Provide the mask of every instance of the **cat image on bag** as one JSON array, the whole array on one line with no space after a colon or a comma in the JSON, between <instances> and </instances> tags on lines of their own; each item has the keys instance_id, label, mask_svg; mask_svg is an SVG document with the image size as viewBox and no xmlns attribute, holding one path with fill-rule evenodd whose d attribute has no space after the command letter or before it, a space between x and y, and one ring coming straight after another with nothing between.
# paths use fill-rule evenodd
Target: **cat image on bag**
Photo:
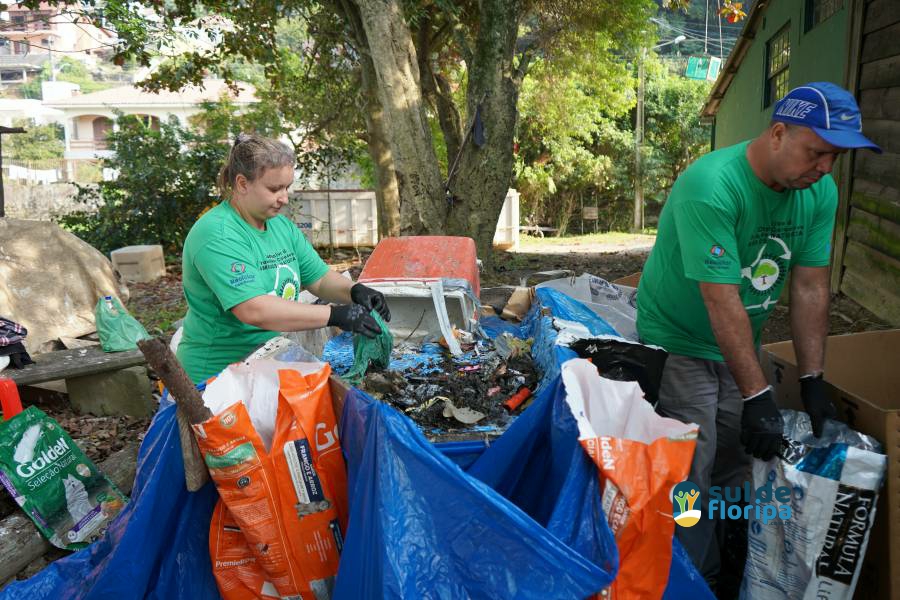
<instances>
[{"instance_id":1,"label":"cat image on bag","mask_svg":"<svg viewBox=\"0 0 900 600\"><path fill-rule=\"evenodd\" d=\"M63 480L65 493L67 508L74 522L77 523L90 513L92 509L89 498L89 495L83 483L73 475L70 475Z\"/></svg>"}]
</instances>

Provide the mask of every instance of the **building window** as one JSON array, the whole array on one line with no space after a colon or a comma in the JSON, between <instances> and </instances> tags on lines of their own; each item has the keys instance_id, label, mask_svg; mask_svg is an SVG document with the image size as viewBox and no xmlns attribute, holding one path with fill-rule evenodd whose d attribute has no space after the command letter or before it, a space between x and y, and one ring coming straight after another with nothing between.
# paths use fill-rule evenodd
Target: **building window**
<instances>
[{"instance_id":1,"label":"building window","mask_svg":"<svg viewBox=\"0 0 900 600\"><path fill-rule=\"evenodd\" d=\"M13 15L11 19L13 31L27 31L26 20L25 15Z\"/></svg>"},{"instance_id":2,"label":"building window","mask_svg":"<svg viewBox=\"0 0 900 600\"><path fill-rule=\"evenodd\" d=\"M764 104L766 108L789 92L789 77L790 43L789 37L790 31L790 23L788 23L768 41L766 51L766 83Z\"/></svg>"},{"instance_id":3,"label":"building window","mask_svg":"<svg viewBox=\"0 0 900 600\"><path fill-rule=\"evenodd\" d=\"M805 32L807 32L833 15L844 6L844 0L806 0L805 21Z\"/></svg>"}]
</instances>

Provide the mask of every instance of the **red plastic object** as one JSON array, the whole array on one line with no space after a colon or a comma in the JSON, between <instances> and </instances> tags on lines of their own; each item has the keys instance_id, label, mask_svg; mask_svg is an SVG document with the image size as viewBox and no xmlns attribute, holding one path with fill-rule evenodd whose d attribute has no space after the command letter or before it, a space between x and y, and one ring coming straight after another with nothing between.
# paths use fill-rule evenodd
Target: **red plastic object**
<instances>
[{"instance_id":1,"label":"red plastic object","mask_svg":"<svg viewBox=\"0 0 900 600\"><path fill-rule=\"evenodd\" d=\"M12 380L8 378L0 378L0 408L2 408L3 419L8 420L23 411L16 383Z\"/></svg>"},{"instance_id":2,"label":"red plastic object","mask_svg":"<svg viewBox=\"0 0 900 600\"><path fill-rule=\"evenodd\" d=\"M447 278L465 279L469 281L476 297L480 297L480 280L477 263L476 246L472 238L447 236L409 236L411 237L386 238L379 242L366 264L358 279L359 282L372 282L412 280L425 281Z\"/></svg>"},{"instance_id":3,"label":"red plastic object","mask_svg":"<svg viewBox=\"0 0 900 600\"><path fill-rule=\"evenodd\" d=\"M502 405L509 411L512 412L516 410L525 400L529 398L531 394L531 390L526 387L522 387Z\"/></svg>"}]
</instances>

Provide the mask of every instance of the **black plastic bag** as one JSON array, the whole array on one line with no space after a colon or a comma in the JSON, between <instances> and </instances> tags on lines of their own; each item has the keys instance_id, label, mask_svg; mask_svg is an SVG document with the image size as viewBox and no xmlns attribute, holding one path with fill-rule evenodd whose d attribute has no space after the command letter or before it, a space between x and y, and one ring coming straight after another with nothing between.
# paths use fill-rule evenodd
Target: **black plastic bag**
<instances>
[{"instance_id":1,"label":"black plastic bag","mask_svg":"<svg viewBox=\"0 0 900 600\"><path fill-rule=\"evenodd\" d=\"M576 340L569 346L582 358L590 359L604 378L620 381L637 381L644 393L646 399L654 405L657 401L662 375L668 353L663 349L612 338L589 338Z\"/></svg>"}]
</instances>

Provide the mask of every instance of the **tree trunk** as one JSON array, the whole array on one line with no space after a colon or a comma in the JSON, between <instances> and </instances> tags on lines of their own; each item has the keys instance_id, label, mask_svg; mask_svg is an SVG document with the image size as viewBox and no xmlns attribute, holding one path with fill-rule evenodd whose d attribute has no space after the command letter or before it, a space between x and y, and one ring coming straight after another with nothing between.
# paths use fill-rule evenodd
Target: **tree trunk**
<instances>
[{"instance_id":1,"label":"tree trunk","mask_svg":"<svg viewBox=\"0 0 900 600\"><path fill-rule=\"evenodd\" d=\"M482 147L476 146L471 133L462 150L457 171L450 185L453 199L448 220L447 232L452 235L467 235L475 240L479 255L488 267L492 267L492 242L498 219L511 179L514 160L513 146L520 81L513 65L520 7L516 0L482 0L474 57L468 73L467 106L467 126L471 125L473 118L480 104L486 140Z\"/></svg>"},{"instance_id":2,"label":"tree trunk","mask_svg":"<svg viewBox=\"0 0 900 600\"><path fill-rule=\"evenodd\" d=\"M423 97L429 101L437 115L446 146L449 169L462 144L463 130L461 115L453 100L450 84L440 73L435 73L430 63L430 57L433 51L430 45L432 30L430 18L421 17L418 24L419 29L416 33L416 50L419 63L419 69L420 83Z\"/></svg>"},{"instance_id":3,"label":"tree trunk","mask_svg":"<svg viewBox=\"0 0 900 600\"><path fill-rule=\"evenodd\" d=\"M331 8L341 14L349 26L349 32L354 46L351 50L359 55L361 83L363 90L367 145L370 156L373 161L379 238L400 236L400 197L388 135L384 121L384 113L379 99L377 76L371 55L366 51L368 43L358 6L349 0L336 0L330 3Z\"/></svg>"},{"instance_id":4,"label":"tree trunk","mask_svg":"<svg viewBox=\"0 0 900 600\"><path fill-rule=\"evenodd\" d=\"M371 59L367 54L360 57L364 95L366 100L365 113L369 153L374 165L376 202L378 213L378 229L380 238L400 236L400 196L394 166L393 158L384 125L383 109L378 99L377 83L374 66Z\"/></svg>"},{"instance_id":5,"label":"tree trunk","mask_svg":"<svg viewBox=\"0 0 900 600\"><path fill-rule=\"evenodd\" d=\"M406 23L398 0L357 0L376 76L379 99L384 112L384 130L388 132L401 204L401 232L408 235L443 233L447 211L440 171L426 117L419 82L418 62L410 30Z\"/></svg>"},{"instance_id":6,"label":"tree trunk","mask_svg":"<svg viewBox=\"0 0 900 600\"><path fill-rule=\"evenodd\" d=\"M568 233L568 229L575 206L575 193L570 191L560 193L560 198L561 204L556 235L560 237L564 236Z\"/></svg>"}]
</instances>

